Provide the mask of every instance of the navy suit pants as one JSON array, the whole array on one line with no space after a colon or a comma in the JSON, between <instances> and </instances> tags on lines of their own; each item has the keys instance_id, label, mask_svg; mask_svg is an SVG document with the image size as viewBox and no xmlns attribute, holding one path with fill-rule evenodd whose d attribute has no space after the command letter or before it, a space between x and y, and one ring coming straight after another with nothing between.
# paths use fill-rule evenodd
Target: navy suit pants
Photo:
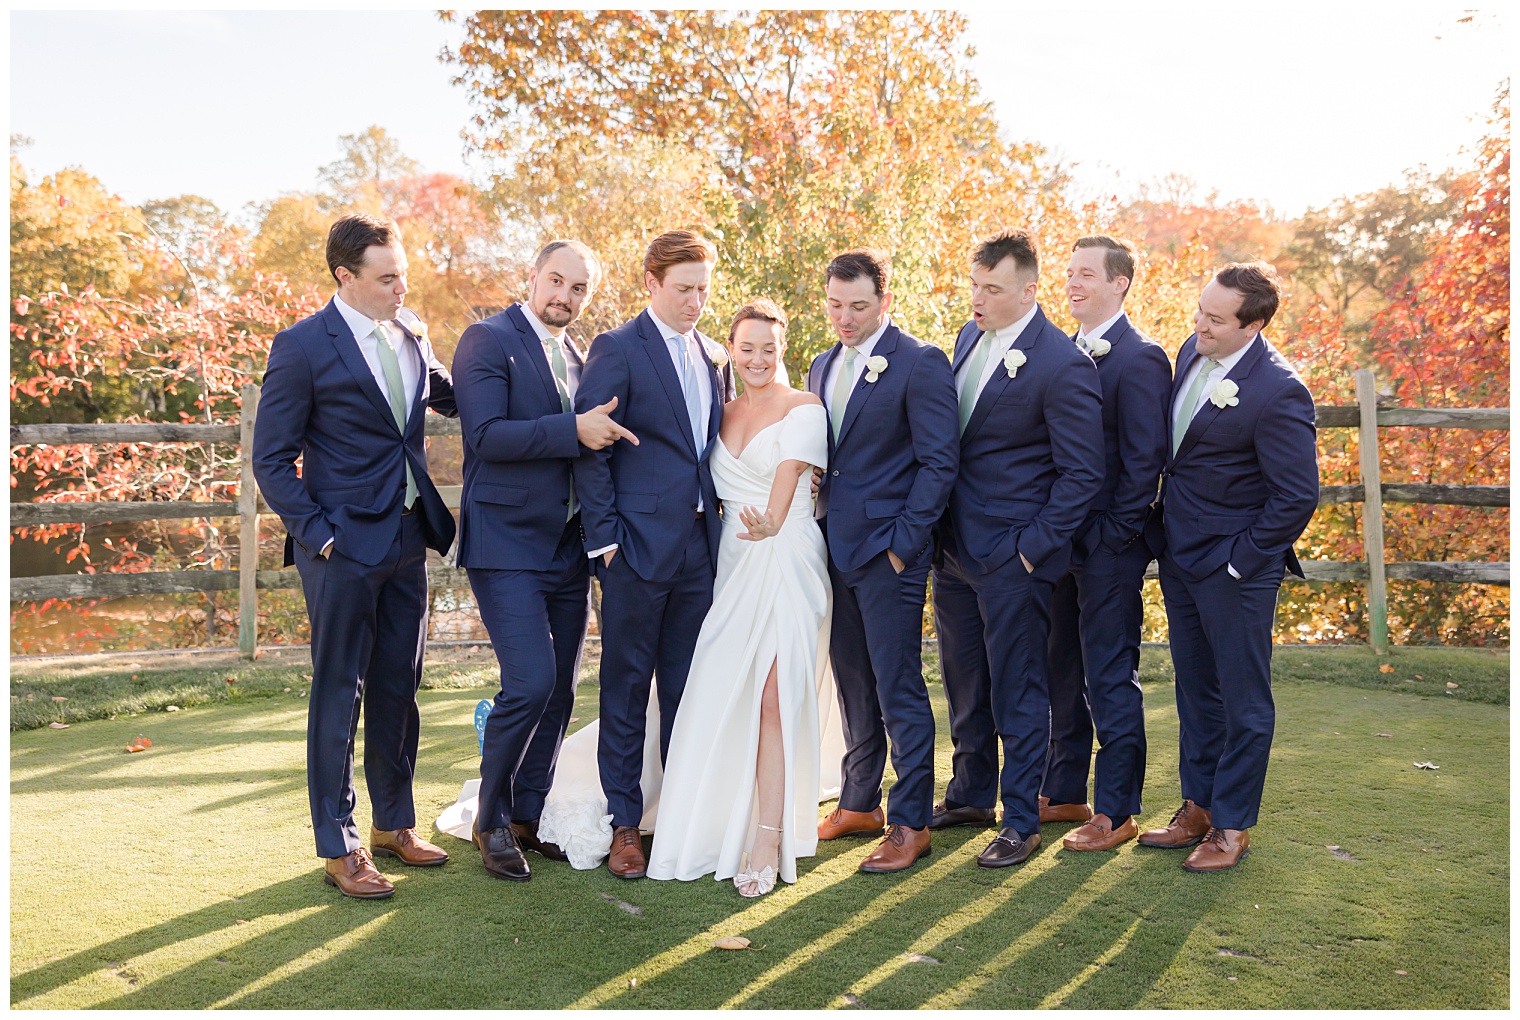
<instances>
[{"instance_id":1,"label":"navy suit pants","mask_svg":"<svg viewBox=\"0 0 1520 1020\"><path fill-rule=\"evenodd\" d=\"M1048 652L1051 728L1045 775L1041 792L1056 804L1085 804L1095 725L1099 742L1093 803L1094 811L1115 818L1140 813L1146 758L1143 701L1138 672L1143 611L1142 584L1151 553L1142 541L1133 541L1117 553L1101 544L1057 581L1053 591Z\"/></svg>"},{"instance_id":2,"label":"navy suit pants","mask_svg":"<svg viewBox=\"0 0 1520 1020\"><path fill-rule=\"evenodd\" d=\"M714 578L705 520L695 517L686 541L683 561L673 577L664 581L649 581L636 574L620 551L609 566L599 571L602 589L602 648L598 761L601 780L614 827L639 825L644 811L641 787L647 711L651 681L655 684L660 712L660 756L663 764L701 626L712 602Z\"/></svg>"},{"instance_id":3,"label":"navy suit pants","mask_svg":"<svg viewBox=\"0 0 1520 1020\"><path fill-rule=\"evenodd\" d=\"M334 546L327 559L313 556L297 544L296 559L310 622L313 677L308 710L308 789L317 853L326 859L344 856L362 846L355 822L354 749L362 705L365 730L364 769L374 827L386 831L416 826L412 784L419 737L419 711L415 696L420 682L427 627L428 595L422 515L402 514L396 537L382 562L372 566L347 558Z\"/></svg>"},{"instance_id":4,"label":"navy suit pants","mask_svg":"<svg viewBox=\"0 0 1520 1020\"><path fill-rule=\"evenodd\" d=\"M888 802L887 822L917 829L927 827L932 813L935 723L922 671L922 619L928 573L927 564L896 572L884 551L858 569L843 572L829 566L834 601L831 631L831 652L846 748L842 764L842 788L838 806L846 810L870 812L880 804L882 781L889 748L897 779Z\"/></svg>"},{"instance_id":5,"label":"navy suit pants","mask_svg":"<svg viewBox=\"0 0 1520 1020\"><path fill-rule=\"evenodd\" d=\"M478 817L481 832L516 822L530 823L539 819L573 708L589 608L589 564L583 549L578 518L566 525L551 565L545 570L468 568L469 581L500 665L500 686L485 726Z\"/></svg>"},{"instance_id":6,"label":"navy suit pants","mask_svg":"<svg viewBox=\"0 0 1520 1020\"><path fill-rule=\"evenodd\" d=\"M1001 791L1004 827L1012 827L1023 837L1038 832L1038 795L1050 730L1046 656L1052 584L1029 574L1017 557L991 574L967 571L957 556L953 537L946 536L942 567L935 571L935 619L940 641L943 681L950 714L955 769L945 798L948 806L992 807L995 789ZM1003 753L1002 774L997 771L997 741L1000 737Z\"/></svg>"},{"instance_id":7,"label":"navy suit pants","mask_svg":"<svg viewBox=\"0 0 1520 1020\"><path fill-rule=\"evenodd\" d=\"M1237 581L1223 566L1201 581L1189 580L1164 554L1158 568L1168 618L1180 728L1181 796L1211 811L1215 827L1243 830L1256 824L1275 725L1270 668L1273 623L1283 569L1281 563Z\"/></svg>"}]
</instances>

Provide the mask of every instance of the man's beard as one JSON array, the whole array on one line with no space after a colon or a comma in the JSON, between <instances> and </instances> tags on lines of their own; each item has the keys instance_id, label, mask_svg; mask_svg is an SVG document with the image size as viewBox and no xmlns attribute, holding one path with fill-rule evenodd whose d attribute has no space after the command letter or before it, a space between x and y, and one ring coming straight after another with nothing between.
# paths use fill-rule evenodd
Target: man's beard
<instances>
[{"instance_id":1,"label":"man's beard","mask_svg":"<svg viewBox=\"0 0 1520 1020\"><path fill-rule=\"evenodd\" d=\"M567 326L572 320L572 313L566 306L551 304L545 307L539 318L547 325L557 328Z\"/></svg>"}]
</instances>

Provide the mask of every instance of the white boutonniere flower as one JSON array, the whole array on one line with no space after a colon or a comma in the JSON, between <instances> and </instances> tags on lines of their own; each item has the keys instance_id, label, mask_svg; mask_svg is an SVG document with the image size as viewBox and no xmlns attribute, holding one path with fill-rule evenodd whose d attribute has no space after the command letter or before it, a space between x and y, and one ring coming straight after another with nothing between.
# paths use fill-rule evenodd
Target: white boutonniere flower
<instances>
[{"instance_id":1,"label":"white boutonniere flower","mask_svg":"<svg viewBox=\"0 0 1520 1020\"><path fill-rule=\"evenodd\" d=\"M1087 344L1094 359L1100 358L1110 352L1112 345L1108 340L1100 337L1094 337L1085 339Z\"/></svg>"},{"instance_id":2,"label":"white boutonniere flower","mask_svg":"<svg viewBox=\"0 0 1520 1020\"><path fill-rule=\"evenodd\" d=\"M1003 358L1003 363L1010 379L1015 378L1018 368L1022 367L1027 361L1027 357L1023 351L1016 349L1010 349Z\"/></svg>"},{"instance_id":3,"label":"white boutonniere flower","mask_svg":"<svg viewBox=\"0 0 1520 1020\"><path fill-rule=\"evenodd\" d=\"M874 383L888 367L888 361L884 356L874 355L866 359L866 366L867 372L865 378L866 383Z\"/></svg>"},{"instance_id":4,"label":"white boutonniere flower","mask_svg":"<svg viewBox=\"0 0 1520 1020\"><path fill-rule=\"evenodd\" d=\"M715 369L721 370L731 361L728 353L723 346L703 336L702 343L708 358Z\"/></svg>"},{"instance_id":5,"label":"white boutonniere flower","mask_svg":"<svg viewBox=\"0 0 1520 1020\"><path fill-rule=\"evenodd\" d=\"M1210 392L1209 399L1215 406L1222 409L1226 407L1239 405L1238 395L1239 387L1234 381L1227 378L1216 383Z\"/></svg>"}]
</instances>

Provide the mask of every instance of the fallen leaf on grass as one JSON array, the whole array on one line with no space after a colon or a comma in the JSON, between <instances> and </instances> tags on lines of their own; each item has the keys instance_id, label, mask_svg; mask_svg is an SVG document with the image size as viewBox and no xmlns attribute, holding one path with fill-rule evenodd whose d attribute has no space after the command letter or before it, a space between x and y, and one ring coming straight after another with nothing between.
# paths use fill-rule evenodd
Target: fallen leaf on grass
<instances>
[{"instance_id":1,"label":"fallen leaf on grass","mask_svg":"<svg viewBox=\"0 0 1520 1020\"><path fill-rule=\"evenodd\" d=\"M1460 685L1454 682L1447 682L1445 686L1449 689L1458 689Z\"/></svg>"},{"instance_id":2,"label":"fallen leaf on grass","mask_svg":"<svg viewBox=\"0 0 1520 1020\"><path fill-rule=\"evenodd\" d=\"M1395 672L1395 668L1390 664L1385 663L1379 666L1380 673L1389 674Z\"/></svg>"},{"instance_id":3,"label":"fallen leaf on grass","mask_svg":"<svg viewBox=\"0 0 1520 1020\"><path fill-rule=\"evenodd\" d=\"M1393 734L1385 733L1377 733L1373 736L1383 738L1391 738Z\"/></svg>"},{"instance_id":4,"label":"fallen leaf on grass","mask_svg":"<svg viewBox=\"0 0 1520 1020\"><path fill-rule=\"evenodd\" d=\"M165 708L165 712L176 712L180 711L180 707L175 705L170 705Z\"/></svg>"},{"instance_id":5,"label":"fallen leaf on grass","mask_svg":"<svg viewBox=\"0 0 1520 1020\"><path fill-rule=\"evenodd\" d=\"M727 936L716 939L711 943L712 947L724 950L745 950L751 947L750 939L740 936Z\"/></svg>"},{"instance_id":6,"label":"fallen leaf on grass","mask_svg":"<svg viewBox=\"0 0 1520 1020\"><path fill-rule=\"evenodd\" d=\"M1237 977L1233 976L1228 976L1227 979L1229 981L1238 981Z\"/></svg>"},{"instance_id":7,"label":"fallen leaf on grass","mask_svg":"<svg viewBox=\"0 0 1520 1020\"><path fill-rule=\"evenodd\" d=\"M237 919L234 923L241 925L250 923L249 921L244 919Z\"/></svg>"},{"instance_id":8,"label":"fallen leaf on grass","mask_svg":"<svg viewBox=\"0 0 1520 1020\"><path fill-rule=\"evenodd\" d=\"M1334 857L1341 860L1358 861L1359 859L1338 845L1327 845L1326 849L1330 851Z\"/></svg>"},{"instance_id":9,"label":"fallen leaf on grass","mask_svg":"<svg viewBox=\"0 0 1520 1020\"><path fill-rule=\"evenodd\" d=\"M1417 674L1414 674L1415 679L1423 679L1423 675L1415 673Z\"/></svg>"},{"instance_id":10,"label":"fallen leaf on grass","mask_svg":"<svg viewBox=\"0 0 1520 1020\"><path fill-rule=\"evenodd\" d=\"M1424 770L1439 770L1440 767L1428 761L1423 763L1416 761L1412 763L1416 768Z\"/></svg>"},{"instance_id":11,"label":"fallen leaf on grass","mask_svg":"<svg viewBox=\"0 0 1520 1020\"><path fill-rule=\"evenodd\" d=\"M49 722L49 727L53 729L64 729L69 728L69 724L57 722Z\"/></svg>"},{"instance_id":12,"label":"fallen leaf on grass","mask_svg":"<svg viewBox=\"0 0 1520 1020\"><path fill-rule=\"evenodd\" d=\"M230 685L236 684L238 678L234 677L226 677L225 682Z\"/></svg>"},{"instance_id":13,"label":"fallen leaf on grass","mask_svg":"<svg viewBox=\"0 0 1520 1020\"><path fill-rule=\"evenodd\" d=\"M630 978L628 982L628 986L631 990L637 986L637 978Z\"/></svg>"},{"instance_id":14,"label":"fallen leaf on grass","mask_svg":"<svg viewBox=\"0 0 1520 1020\"><path fill-rule=\"evenodd\" d=\"M291 691L292 690L290 687L286 687L282 690L287 693Z\"/></svg>"},{"instance_id":15,"label":"fallen leaf on grass","mask_svg":"<svg viewBox=\"0 0 1520 1020\"><path fill-rule=\"evenodd\" d=\"M152 741L140 735L134 741L124 746L128 752L133 753L143 751L152 746Z\"/></svg>"},{"instance_id":16,"label":"fallen leaf on grass","mask_svg":"<svg viewBox=\"0 0 1520 1020\"><path fill-rule=\"evenodd\" d=\"M642 908L624 901L606 893L600 893L601 898L613 904L622 910L632 915L639 916L643 914Z\"/></svg>"},{"instance_id":17,"label":"fallen leaf on grass","mask_svg":"<svg viewBox=\"0 0 1520 1020\"><path fill-rule=\"evenodd\" d=\"M68 699L67 697L59 696L53 696L51 700L56 703L66 702Z\"/></svg>"},{"instance_id":18,"label":"fallen leaf on grass","mask_svg":"<svg viewBox=\"0 0 1520 1020\"><path fill-rule=\"evenodd\" d=\"M1407 971L1400 969L1398 969L1393 972L1397 975L1403 976L1407 976Z\"/></svg>"},{"instance_id":19,"label":"fallen leaf on grass","mask_svg":"<svg viewBox=\"0 0 1520 1020\"><path fill-rule=\"evenodd\" d=\"M922 954L913 953L906 956L909 963L924 963L937 965L942 963L941 960Z\"/></svg>"},{"instance_id":20,"label":"fallen leaf on grass","mask_svg":"<svg viewBox=\"0 0 1520 1020\"><path fill-rule=\"evenodd\" d=\"M861 1008L865 1008L861 1000L852 994L847 993L842 997L845 1004L852 1007Z\"/></svg>"}]
</instances>

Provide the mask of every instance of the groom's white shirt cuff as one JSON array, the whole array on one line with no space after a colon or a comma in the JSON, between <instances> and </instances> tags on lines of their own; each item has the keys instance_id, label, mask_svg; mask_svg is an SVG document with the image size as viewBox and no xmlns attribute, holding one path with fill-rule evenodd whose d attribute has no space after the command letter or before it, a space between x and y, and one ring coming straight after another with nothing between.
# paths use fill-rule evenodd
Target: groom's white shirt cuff
<instances>
[{"instance_id":1,"label":"groom's white shirt cuff","mask_svg":"<svg viewBox=\"0 0 1520 1020\"><path fill-rule=\"evenodd\" d=\"M593 560L610 552L616 551L619 547L617 544L613 544L588 552L588 558Z\"/></svg>"},{"instance_id":2,"label":"groom's white shirt cuff","mask_svg":"<svg viewBox=\"0 0 1520 1020\"><path fill-rule=\"evenodd\" d=\"M1241 579L1242 575L1235 569L1231 563L1227 563L1227 572L1235 579Z\"/></svg>"}]
</instances>

